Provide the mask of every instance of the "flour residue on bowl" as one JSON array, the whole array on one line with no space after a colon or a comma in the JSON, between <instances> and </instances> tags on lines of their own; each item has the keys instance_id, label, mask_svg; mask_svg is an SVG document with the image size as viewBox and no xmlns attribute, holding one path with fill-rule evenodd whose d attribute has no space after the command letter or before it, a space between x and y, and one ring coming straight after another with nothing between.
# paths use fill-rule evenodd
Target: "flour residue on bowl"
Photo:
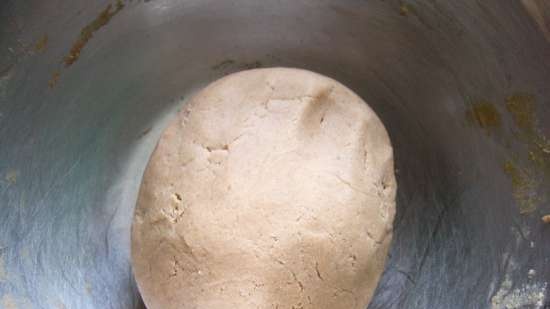
<instances>
[{"instance_id":1,"label":"flour residue on bowl","mask_svg":"<svg viewBox=\"0 0 550 309\"><path fill-rule=\"evenodd\" d=\"M543 134L539 128L538 121L536 115L536 104L535 97L531 95L519 93L508 97L506 101L506 105L507 109L513 117L515 123L519 130L519 137L523 142L527 144L529 151L529 160L535 164L539 168L546 173L546 176L550 177L550 140Z\"/></svg>"},{"instance_id":2,"label":"flour residue on bowl","mask_svg":"<svg viewBox=\"0 0 550 309\"><path fill-rule=\"evenodd\" d=\"M14 169L7 171L6 176L5 174L5 179L8 183L12 185L16 184L18 177L19 174L17 170L12 170Z\"/></svg>"},{"instance_id":3,"label":"flour residue on bowl","mask_svg":"<svg viewBox=\"0 0 550 309\"><path fill-rule=\"evenodd\" d=\"M512 184L512 192L514 197L520 208L520 213L529 213L535 211L541 200L537 193L538 183L534 178L531 171L518 166L517 164L510 160L509 160L504 163L503 169L510 179Z\"/></svg>"},{"instance_id":4,"label":"flour residue on bowl","mask_svg":"<svg viewBox=\"0 0 550 309\"><path fill-rule=\"evenodd\" d=\"M536 101L534 96L526 93L517 93L506 97L506 108L516 126L517 130L515 138L527 146L527 156L528 162L523 164L513 163L509 160L503 166L504 170L509 177L512 183L514 197L519 205L521 213L530 213L536 210L537 206L545 201L545 198L538 193L544 184L550 182L550 142L542 132L541 132L536 114Z\"/></svg>"},{"instance_id":5,"label":"flour residue on bowl","mask_svg":"<svg viewBox=\"0 0 550 309\"><path fill-rule=\"evenodd\" d=\"M545 297L545 293L547 285L546 283L536 283L524 285L518 288L512 289L513 284L508 275L507 274L503 282L502 282L498 291L491 299L491 309L518 309L527 307L532 308L536 307L537 308L542 307Z\"/></svg>"},{"instance_id":6,"label":"flour residue on bowl","mask_svg":"<svg viewBox=\"0 0 550 309\"><path fill-rule=\"evenodd\" d=\"M544 303L546 290L547 286L547 282L541 281L537 281L537 273L536 269L530 269L524 274L527 279L526 283L521 284L518 282L514 283L512 278L516 276L518 272L522 273L524 270L518 264L517 260L509 253L505 253L502 257L502 264L505 268L504 278L498 283L496 291L494 289L490 299L491 305L490 309L512 309L535 308L542 308ZM527 227L525 230L521 231L517 229L511 229L515 239L515 246L518 247L524 238L529 236L530 231ZM518 280L524 282L526 280Z\"/></svg>"},{"instance_id":7,"label":"flour residue on bowl","mask_svg":"<svg viewBox=\"0 0 550 309\"><path fill-rule=\"evenodd\" d=\"M519 208L520 213L525 214L534 212L538 206L546 201L547 197L540 193L545 191L544 186L550 184L550 140L543 133L539 126L539 121L537 117L537 103L534 95L517 92L505 98L504 106L506 113L501 113L494 104L487 100L480 100L469 104L465 114L468 123L484 130L488 134L499 132L499 138L508 148L511 143L521 143L526 152L512 153L502 164L502 169L511 182L512 194ZM514 130L510 132L501 130L497 131L506 120L512 121L514 125Z\"/></svg>"}]
</instances>

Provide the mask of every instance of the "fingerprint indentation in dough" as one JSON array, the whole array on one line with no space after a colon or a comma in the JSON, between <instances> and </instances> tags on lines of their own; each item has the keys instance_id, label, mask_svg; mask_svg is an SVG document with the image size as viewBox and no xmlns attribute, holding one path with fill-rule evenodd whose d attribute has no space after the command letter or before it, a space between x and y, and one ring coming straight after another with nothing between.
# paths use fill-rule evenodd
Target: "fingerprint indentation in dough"
<instances>
[{"instance_id":1,"label":"fingerprint indentation in dough","mask_svg":"<svg viewBox=\"0 0 550 309\"><path fill-rule=\"evenodd\" d=\"M173 193L172 196L172 203L170 203L170 205L166 207L161 209L162 214L172 223L176 223L180 220L184 213L183 200L181 194L177 193Z\"/></svg>"}]
</instances>

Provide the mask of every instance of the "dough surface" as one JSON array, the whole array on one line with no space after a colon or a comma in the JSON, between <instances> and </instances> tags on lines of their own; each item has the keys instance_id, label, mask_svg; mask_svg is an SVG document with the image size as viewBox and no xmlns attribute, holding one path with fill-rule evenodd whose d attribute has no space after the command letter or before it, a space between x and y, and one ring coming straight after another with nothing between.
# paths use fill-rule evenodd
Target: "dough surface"
<instances>
[{"instance_id":1,"label":"dough surface","mask_svg":"<svg viewBox=\"0 0 550 309\"><path fill-rule=\"evenodd\" d=\"M163 134L146 168L139 195L132 228L132 263L141 294L149 309L363 309L368 305L383 269L391 240L396 188L391 144L384 126L367 104L351 91L332 79L304 70L276 68L245 71L227 76L209 85L190 100Z\"/></svg>"}]
</instances>

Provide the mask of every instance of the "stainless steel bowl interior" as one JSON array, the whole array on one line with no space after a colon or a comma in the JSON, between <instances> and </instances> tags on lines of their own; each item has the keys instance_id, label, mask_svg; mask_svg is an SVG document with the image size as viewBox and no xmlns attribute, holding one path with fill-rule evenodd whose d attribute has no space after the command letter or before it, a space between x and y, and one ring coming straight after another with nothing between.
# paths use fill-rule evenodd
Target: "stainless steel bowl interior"
<instances>
[{"instance_id":1,"label":"stainless steel bowl interior","mask_svg":"<svg viewBox=\"0 0 550 309\"><path fill-rule=\"evenodd\" d=\"M394 144L399 187L394 239L387 267L370 308L535 308L550 307L550 228L539 219L550 212L550 47L546 37L550 6L539 0L444 1L440 0L291 0L261 1L167 0L114 2L73 0L39 1L4 0L0 6L0 308L138 308L142 306L131 271L129 237L132 213L143 169L166 122L195 90L226 74L248 68L280 66L304 68L336 78L360 94L384 121Z\"/></svg>"}]
</instances>

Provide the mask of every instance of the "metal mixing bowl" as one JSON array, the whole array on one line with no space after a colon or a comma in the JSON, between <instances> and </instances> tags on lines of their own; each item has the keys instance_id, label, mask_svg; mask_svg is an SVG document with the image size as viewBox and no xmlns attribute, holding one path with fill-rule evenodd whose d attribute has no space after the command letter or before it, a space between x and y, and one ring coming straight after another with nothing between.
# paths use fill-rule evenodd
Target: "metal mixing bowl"
<instances>
[{"instance_id":1,"label":"metal mixing bowl","mask_svg":"<svg viewBox=\"0 0 550 309\"><path fill-rule=\"evenodd\" d=\"M75 0L2 0L0 8L0 308L137 308L142 306L129 263L129 231L141 175L152 150L168 119L196 89L226 74L248 68L280 66L304 68L333 77L353 89L371 105L386 125L394 144L399 188L394 238L390 258L370 309L395 308L453 309L458 308L550 308L550 228L540 218L550 212L550 46L546 38L550 5L543 0L416 0L229 0L167 0L115 2Z\"/></svg>"}]
</instances>

